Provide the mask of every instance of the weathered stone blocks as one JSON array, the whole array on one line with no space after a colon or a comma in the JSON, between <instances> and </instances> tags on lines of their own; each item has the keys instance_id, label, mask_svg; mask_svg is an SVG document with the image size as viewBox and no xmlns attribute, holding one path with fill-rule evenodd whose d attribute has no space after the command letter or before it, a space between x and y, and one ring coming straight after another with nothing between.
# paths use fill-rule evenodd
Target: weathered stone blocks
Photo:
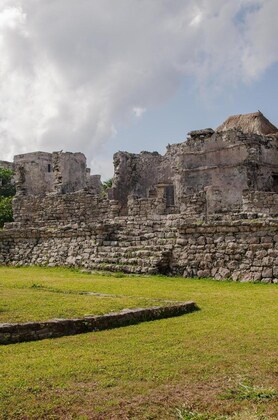
<instances>
[{"instance_id":1,"label":"weathered stone blocks","mask_svg":"<svg viewBox=\"0 0 278 420\"><path fill-rule=\"evenodd\" d=\"M167 216L160 216L151 222L147 219L141 219L139 229L137 220L126 217L117 217L109 222L97 223L84 227L46 229L41 228L11 229L0 232L0 264L21 265L65 266L90 269L104 269L134 273L152 273L183 274L187 276L212 277L221 279L230 278L234 280L267 281L274 281L278 276L278 256L277 239L278 221L261 222L228 222L215 226L218 222L190 225L180 224L179 215L169 220ZM113 231L113 239L103 240L111 235ZM228 229L228 237L224 236ZM160 238L160 234L164 234L164 238ZM150 236L152 230L156 231Z\"/></svg>"}]
</instances>

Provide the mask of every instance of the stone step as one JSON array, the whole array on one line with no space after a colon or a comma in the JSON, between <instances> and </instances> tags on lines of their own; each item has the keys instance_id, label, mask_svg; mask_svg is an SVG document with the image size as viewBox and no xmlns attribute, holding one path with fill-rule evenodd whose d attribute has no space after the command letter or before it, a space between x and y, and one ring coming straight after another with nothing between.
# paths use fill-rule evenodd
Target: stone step
<instances>
[{"instance_id":1,"label":"stone step","mask_svg":"<svg viewBox=\"0 0 278 420\"><path fill-rule=\"evenodd\" d=\"M95 258L107 258L107 257L115 259L126 258L131 259L146 258L155 256L156 257L161 257L162 253L162 251L153 251L155 252L141 250L143 251L130 252L132 251L120 252L115 252L111 253L103 252L98 252L95 254Z\"/></svg>"},{"instance_id":2,"label":"stone step","mask_svg":"<svg viewBox=\"0 0 278 420\"><path fill-rule=\"evenodd\" d=\"M109 250L111 252L128 251L128 252L145 251L143 252L150 251L152 252L157 251L163 251L170 250L172 249L172 245L165 245L167 244L159 245L148 245L140 244L140 246L118 244L117 246L110 246L98 245L96 248L98 252L104 251L106 254Z\"/></svg>"},{"instance_id":3,"label":"stone step","mask_svg":"<svg viewBox=\"0 0 278 420\"><path fill-rule=\"evenodd\" d=\"M114 241L115 243L114 245L110 245L113 241L109 242L104 242L100 245L94 244L94 246L96 246L98 250L113 251L120 249L124 249L130 251L138 251L142 250L146 251L151 250L151 251L158 250L168 250L172 249L173 245L169 244L169 240L165 239L160 243L153 245L155 244L147 244L140 242L140 244L136 245L132 244L127 241Z\"/></svg>"},{"instance_id":4,"label":"stone step","mask_svg":"<svg viewBox=\"0 0 278 420\"><path fill-rule=\"evenodd\" d=\"M157 271L155 267L147 266L138 266L126 264L118 264L98 263L90 263L89 268L91 270L103 271L120 272L136 274L155 274L158 272Z\"/></svg>"},{"instance_id":5,"label":"stone step","mask_svg":"<svg viewBox=\"0 0 278 420\"><path fill-rule=\"evenodd\" d=\"M102 256L91 257L90 262L91 263L95 263L99 264L103 263L108 264L126 264L134 266L141 266L150 265L150 264L154 266L155 265L160 261L162 257L160 253L159 255L153 255L148 258L134 258L124 257L122 256L117 258L109 256L106 255Z\"/></svg>"}]
</instances>

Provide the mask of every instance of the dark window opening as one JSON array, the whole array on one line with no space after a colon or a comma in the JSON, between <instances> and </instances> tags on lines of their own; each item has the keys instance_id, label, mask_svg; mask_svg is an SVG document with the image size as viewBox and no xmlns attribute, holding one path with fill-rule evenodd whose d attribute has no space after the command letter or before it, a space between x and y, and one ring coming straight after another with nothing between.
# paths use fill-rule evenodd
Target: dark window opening
<instances>
[{"instance_id":1,"label":"dark window opening","mask_svg":"<svg viewBox=\"0 0 278 420\"><path fill-rule=\"evenodd\" d=\"M278 174L273 174L272 177L273 182L272 183L272 188L273 192L274 192L278 193Z\"/></svg>"},{"instance_id":2,"label":"dark window opening","mask_svg":"<svg viewBox=\"0 0 278 420\"><path fill-rule=\"evenodd\" d=\"M165 193L164 193L166 201L166 207L174 206L174 186L172 185L170 185L165 187Z\"/></svg>"},{"instance_id":3,"label":"dark window opening","mask_svg":"<svg viewBox=\"0 0 278 420\"><path fill-rule=\"evenodd\" d=\"M51 164L48 164L47 167L48 174L49 173L51 172Z\"/></svg>"}]
</instances>

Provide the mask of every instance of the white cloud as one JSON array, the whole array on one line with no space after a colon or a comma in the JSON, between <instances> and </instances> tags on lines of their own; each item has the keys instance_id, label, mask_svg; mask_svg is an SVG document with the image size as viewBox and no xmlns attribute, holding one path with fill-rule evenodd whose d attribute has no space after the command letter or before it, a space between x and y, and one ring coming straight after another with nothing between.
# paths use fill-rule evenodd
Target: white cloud
<instances>
[{"instance_id":1,"label":"white cloud","mask_svg":"<svg viewBox=\"0 0 278 420\"><path fill-rule=\"evenodd\" d=\"M256 13L250 13L246 19L246 34L245 34L247 42L242 58L243 64L243 72L249 81L258 78L265 70L265 69L278 60L278 50L277 46L278 32L277 18L278 10L278 4L277 0L267 0L262 3L262 7L256 11Z\"/></svg>"},{"instance_id":2,"label":"white cloud","mask_svg":"<svg viewBox=\"0 0 278 420\"><path fill-rule=\"evenodd\" d=\"M201 23L203 19L203 15L200 9L197 8L194 12L193 16L189 24L191 26L197 26Z\"/></svg>"},{"instance_id":3,"label":"white cloud","mask_svg":"<svg viewBox=\"0 0 278 420\"><path fill-rule=\"evenodd\" d=\"M133 112L137 118L139 118L146 112L146 108L137 106L138 107L133 107Z\"/></svg>"},{"instance_id":4,"label":"white cloud","mask_svg":"<svg viewBox=\"0 0 278 420\"><path fill-rule=\"evenodd\" d=\"M13 7L5 7L0 14L0 28L2 29L4 28L15 29L19 26L20 27L25 21L26 15L23 13L21 8Z\"/></svg>"},{"instance_id":5,"label":"white cloud","mask_svg":"<svg viewBox=\"0 0 278 420\"><path fill-rule=\"evenodd\" d=\"M0 133L1 159L10 158L15 153L37 150L79 150L84 152L90 161L101 153L102 144L116 135L118 125L129 120L131 113L139 118L146 110L169 99L175 92L184 77L194 76L197 86L205 90L245 80L251 82L261 76L266 69L278 59L276 43L278 32L277 20L278 0L159 0L155 1L141 0L0 0Z\"/></svg>"}]
</instances>

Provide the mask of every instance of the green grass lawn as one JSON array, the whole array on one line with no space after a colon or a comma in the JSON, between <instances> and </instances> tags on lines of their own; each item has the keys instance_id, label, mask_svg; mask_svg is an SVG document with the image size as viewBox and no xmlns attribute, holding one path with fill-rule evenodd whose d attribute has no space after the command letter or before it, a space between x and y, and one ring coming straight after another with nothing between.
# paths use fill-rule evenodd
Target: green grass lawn
<instances>
[{"instance_id":1,"label":"green grass lawn","mask_svg":"<svg viewBox=\"0 0 278 420\"><path fill-rule=\"evenodd\" d=\"M11 345L1 347L1 391L2 407L0 418L9 419L184 419L273 419L278 418L277 401L278 356L277 313L278 291L277 285L266 285L177 278L126 276L120 277L84 274L64 269L26 268L2 268L0 269L1 321L8 320L44 319L106 312L124 307L153 305L154 299L183 301L194 300L202 310L184 316L151 322L118 329L55 339ZM83 291L120 295L116 298L101 298L78 294Z\"/></svg>"},{"instance_id":2,"label":"green grass lawn","mask_svg":"<svg viewBox=\"0 0 278 420\"><path fill-rule=\"evenodd\" d=\"M92 315L106 314L112 312L116 312L126 308L147 307L166 304L163 300L156 300L143 297L115 295L97 296L85 294L92 291L92 284L89 286L80 284L75 278L67 279L60 285L56 278L48 278L39 282L34 282L36 278L32 279L32 274L28 269L29 275L27 278L20 273L19 278L16 282L12 280L11 273L7 270L8 276L1 278L0 283L1 302L0 303L0 323L9 323L35 321L43 321L56 318L74 318Z\"/></svg>"}]
</instances>

